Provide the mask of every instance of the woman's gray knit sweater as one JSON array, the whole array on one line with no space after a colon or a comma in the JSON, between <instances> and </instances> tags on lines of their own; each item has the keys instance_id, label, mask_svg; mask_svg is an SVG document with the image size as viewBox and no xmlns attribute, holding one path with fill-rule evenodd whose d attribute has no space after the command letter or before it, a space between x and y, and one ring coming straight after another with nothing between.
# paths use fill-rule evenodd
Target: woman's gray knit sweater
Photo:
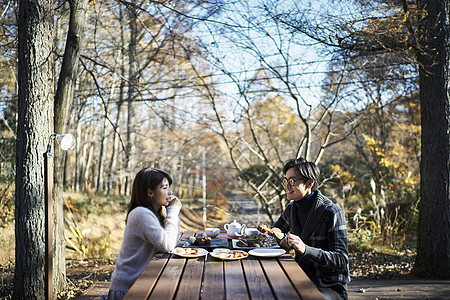
<instances>
[{"instance_id":1,"label":"woman's gray knit sweater","mask_svg":"<svg viewBox=\"0 0 450 300\"><path fill-rule=\"evenodd\" d=\"M116 291L122 291L127 292L158 250L165 252L169 252L175 248L179 237L179 212L182 206L178 207L169 206L167 209L167 216L164 223L164 228L160 223L158 218L154 212L147 208L143 207L138 207L129 212L119 256L116 262L115 269L112 275L110 289Z\"/></svg>"}]
</instances>

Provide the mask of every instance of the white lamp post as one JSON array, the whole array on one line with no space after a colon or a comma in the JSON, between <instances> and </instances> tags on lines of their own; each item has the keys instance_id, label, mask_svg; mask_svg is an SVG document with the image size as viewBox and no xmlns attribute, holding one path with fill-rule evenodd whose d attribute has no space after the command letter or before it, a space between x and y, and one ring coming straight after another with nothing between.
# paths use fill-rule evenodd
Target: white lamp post
<instances>
[{"instance_id":1,"label":"white lamp post","mask_svg":"<svg viewBox=\"0 0 450 300\"><path fill-rule=\"evenodd\" d=\"M202 179L203 199L203 221L205 228L206 226L207 218L207 214L206 195L206 158L205 147L203 147L202 156Z\"/></svg>"},{"instance_id":2,"label":"white lamp post","mask_svg":"<svg viewBox=\"0 0 450 300\"><path fill-rule=\"evenodd\" d=\"M53 155L51 152L53 140L57 140L62 150L72 149L75 143L74 135L68 134L63 134L61 135L53 133L50 137L46 152L44 155L44 177L45 191L45 278L45 298L48 300L53 300L53 270L52 266L53 250L53 212L52 208L53 174Z\"/></svg>"}]
</instances>

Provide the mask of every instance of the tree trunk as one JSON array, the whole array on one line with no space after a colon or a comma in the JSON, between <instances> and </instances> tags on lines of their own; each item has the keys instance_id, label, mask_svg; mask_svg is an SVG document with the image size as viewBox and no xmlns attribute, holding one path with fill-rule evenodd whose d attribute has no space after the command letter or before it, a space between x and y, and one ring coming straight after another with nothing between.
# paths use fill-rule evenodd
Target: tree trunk
<instances>
[{"instance_id":1,"label":"tree trunk","mask_svg":"<svg viewBox=\"0 0 450 300\"><path fill-rule=\"evenodd\" d=\"M105 158L105 154L107 146L106 147L107 139L106 135L107 127L107 120L108 112L109 100L108 103L105 108L105 117L104 117L102 126L100 134L101 134L99 146L100 147L98 155L99 155L98 160L97 172L96 189L96 193L100 195L103 191L103 186L104 178L103 180ZM113 87L112 90L114 89Z\"/></svg>"},{"instance_id":2,"label":"tree trunk","mask_svg":"<svg viewBox=\"0 0 450 300\"><path fill-rule=\"evenodd\" d=\"M86 168L88 152L90 146L90 142L85 142L82 148L79 163L79 175L77 179L79 190L77 190L81 192L85 191L84 186L85 180Z\"/></svg>"},{"instance_id":3,"label":"tree trunk","mask_svg":"<svg viewBox=\"0 0 450 300\"><path fill-rule=\"evenodd\" d=\"M450 168L450 100L449 73L450 59L449 44L450 40L449 15L450 4L448 0L422 0L418 3L428 12L420 27L419 36L422 40L421 45L422 52L418 53L421 114L422 133L421 176L421 196L416 261L413 272L430 277L446 278L450 277L450 200L449 196Z\"/></svg>"},{"instance_id":4,"label":"tree trunk","mask_svg":"<svg viewBox=\"0 0 450 300\"><path fill-rule=\"evenodd\" d=\"M92 182L94 182L94 176L93 174L91 179L91 167L93 159L93 156L95 145L94 143L90 143L86 145L86 160L85 167L83 175L83 179L81 183L83 187L83 191L86 192L90 192L90 191L92 187ZM93 171L92 169L92 173L94 173Z\"/></svg>"},{"instance_id":5,"label":"tree trunk","mask_svg":"<svg viewBox=\"0 0 450 300\"><path fill-rule=\"evenodd\" d=\"M63 133L67 120L67 113L73 101L75 83L78 71L79 58L80 49L83 44L83 37L86 25L86 13L88 0L70 0L70 14L69 27L60 75L59 76L57 89L55 97L55 130L60 130L62 131L56 133Z\"/></svg>"},{"instance_id":6,"label":"tree trunk","mask_svg":"<svg viewBox=\"0 0 450 300\"><path fill-rule=\"evenodd\" d=\"M119 101L117 104L117 112L115 126L113 134L112 148L110 160L109 164L109 168L107 183L107 194L110 195L113 193L113 187L114 181L113 174L114 174L116 170L117 160L116 153L118 152L119 142L119 131L118 133L120 121L121 107L122 102Z\"/></svg>"},{"instance_id":7,"label":"tree trunk","mask_svg":"<svg viewBox=\"0 0 450 300\"><path fill-rule=\"evenodd\" d=\"M59 76L55 98L54 115L55 133L61 134L65 134L69 108L73 101L74 89L78 71L79 57L80 48L83 43L83 37L86 25L86 13L88 0L70 0L70 14L69 27L60 75ZM55 241L53 265L54 275L54 285L56 291L61 291L65 289L66 283L65 252L63 197L63 180L62 168L64 161L64 153L57 147L55 147L54 180L54 194L53 192L54 205Z\"/></svg>"},{"instance_id":8,"label":"tree trunk","mask_svg":"<svg viewBox=\"0 0 450 300\"><path fill-rule=\"evenodd\" d=\"M76 121L76 141L75 160L74 181L74 191L80 192L81 190L80 178L81 178L80 174L82 173L82 166L83 166L81 141L82 133L81 127L82 123L81 123L79 118L77 118Z\"/></svg>"},{"instance_id":9,"label":"tree trunk","mask_svg":"<svg viewBox=\"0 0 450 300\"><path fill-rule=\"evenodd\" d=\"M137 38L137 10L134 5L130 5L129 7L130 25L129 61L130 68L129 73L129 86L127 103L128 105L127 128L126 160L127 164L126 165L127 171L125 190L125 194L129 194L131 189L131 175L133 172L132 167L133 167L134 131L134 102L136 94L137 78L136 44Z\"/></svg>"},{"instance_id":10,"label":"tree trunk","mask_svg":"<svg viewBox=\"0 0 450 300\"><path fill-rule=\"evenodd\" d=\"M117 104L117 112L115 126L113 135L112 150L111 156L109 164L108 181L108 195L112 193L113 191L114 178L113 177L116 170L117 162L117 158L119 151L119 133L121 110L125 98L124 94L125 88L125 78L126 74L125 67L125 57L123 49L125 49L126 42L125 41L125 30L123 14L123 9L124 8L120 7L119 15L120 27L120 50L119 48L120 74L119 97ZM119 194L120 194L120 189L118 190ZM118 182L117 185L121 185Z\"/></svg>"},{"instance_id":11,"label":"tree trunk","mask_svg":"<svg viewBox=\"0 0 450 300\"><path fill-rule=\"evenodd\" d=\"M53 98L54 92L53 69L54 65L53 48L54 21L53 16L53 1L39 0L24 0L18 2L18 123L17 127L15 195L15 231L16 237L15 256L14 299L43 299L45 292L45 275L44 268L45 254L44 231L45 219L44 214L45 200L44 177L44 155L50 136L53 131Z\"/></svg>"}]
</instances>

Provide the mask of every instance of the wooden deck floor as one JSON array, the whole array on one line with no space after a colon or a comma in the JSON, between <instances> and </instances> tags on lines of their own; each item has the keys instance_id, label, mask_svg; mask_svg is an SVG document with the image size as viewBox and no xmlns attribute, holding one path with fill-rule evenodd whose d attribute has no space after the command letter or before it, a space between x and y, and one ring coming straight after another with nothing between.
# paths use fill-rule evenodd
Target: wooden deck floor
<instances>
[{"instance_id":1,"label":"wooden deck floor","mask_svg":"<svg viewBox=\"0 0 450 300\"><path fill-rule=\"evenodd\" d=\"M388 299L432 299L441 300L450 299L450 280L354 280L349 285L349 300ZM77 297L76 300L89 300L94 299L98 300L101 295L107 294L109 286L109 282L96 282L82 295Z\"/></svg>"},{"instance_id":2,"label":"wooden deck floor","mask_svg":"<svg viewBox=\"0 0 450 300\"><path fill-rule=\"evenodd\" d=\"M349 299L359 300L368 299L437 299L450 299L450 280L401 280L391 279L389 280L358 280L352 281L349 285Z\"/></svg>"},{"instance_id":3,"label":"wooden deck floor","mask_svg":"<svg viewBox=\"0 0 450 300\"><path fill-rule=\"evenodd\" d=\"M104 281L95 281L83 294L83 295L76 297L76 300L91 300L96 299L94 300L99 300L101 296L108 293L110 282Z\"/></svg>"}]
</instances>

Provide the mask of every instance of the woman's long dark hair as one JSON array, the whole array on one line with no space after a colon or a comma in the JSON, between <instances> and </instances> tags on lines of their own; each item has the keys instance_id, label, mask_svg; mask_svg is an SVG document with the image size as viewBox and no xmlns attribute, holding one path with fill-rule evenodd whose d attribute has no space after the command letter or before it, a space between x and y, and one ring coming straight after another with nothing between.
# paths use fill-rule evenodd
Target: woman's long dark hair
<instances>
[{"instance_id":1,"label":"woman's long dark hair","mask_svg":"<svg viewBox=\"0 0 450 300\"><path fill-rule=\"evenodd\" d=\"M128 218L129 213L135 208L139 206L145 207L151 210L156 213L160 220L161 224L163 224L165 217L165 208L163 207L157 212L154 207L153 201L148 195L148 189L155 191L158 186L163 182L165 177L168 181L170 186L172 183L172 179L168 173L162 170L154 168L144 168L137 173L133 182L131 194L131 199L129 204L126 219L126 223Z\"/></svg>"}]
</instances>

